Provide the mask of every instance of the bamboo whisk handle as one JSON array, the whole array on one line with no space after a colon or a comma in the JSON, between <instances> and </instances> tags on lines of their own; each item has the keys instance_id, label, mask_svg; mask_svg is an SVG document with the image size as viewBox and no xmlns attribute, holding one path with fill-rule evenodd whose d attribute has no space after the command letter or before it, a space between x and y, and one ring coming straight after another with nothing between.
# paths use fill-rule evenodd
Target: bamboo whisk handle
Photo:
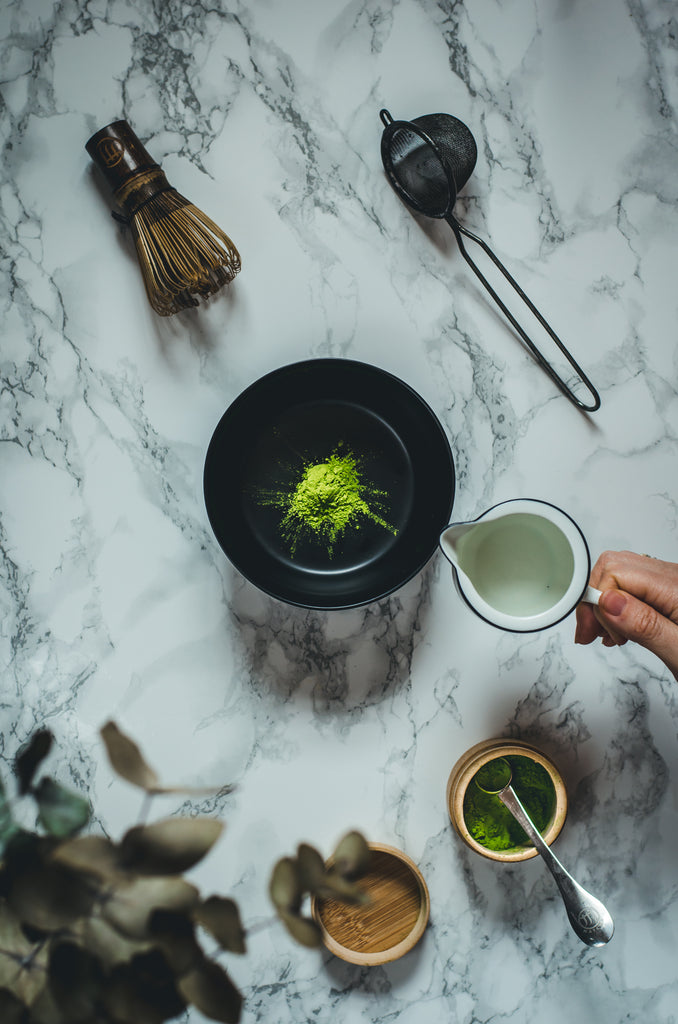
<instances>
[{"instance_id":1,"label":"bamboo whisk handle","mask_svg":"<svg viewBox=\"0 0 678 1024\"><path fill-rule=\"evenodd\" d=\"M126 121L120 119L97 132L86 144L86 149L112 189L116 200L125 213L124 218L113 212L115 219L128 223L141 208L161 192L173 190L160 166L150 155Z\"/></svg>"},{"instance_id":2,"label":"bamboo whisk handle","mask_svg":"<svg viewBox=\"0 0 678 1024\"><path fill-rule=\"evenodd\" d=\"M113 191L117 192L133 176L145 170L159 169L159 164L151 157L126 120L118 120L103 128L90 138L85 147L95 164L99 167Z\"/></svg>"}]
</instances>

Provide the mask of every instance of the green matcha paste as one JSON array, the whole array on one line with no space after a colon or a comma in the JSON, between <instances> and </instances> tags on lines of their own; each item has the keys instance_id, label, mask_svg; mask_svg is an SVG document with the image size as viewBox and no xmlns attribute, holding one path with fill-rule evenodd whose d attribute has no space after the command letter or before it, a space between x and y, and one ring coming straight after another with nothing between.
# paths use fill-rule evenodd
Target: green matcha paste
<instances>
[{"instance_id":1,"label":"green matcha paste","mask_svg":"<svg viewBox=\"0 0 678 1024\"><path fill-rule=\"evenodd\" d=\"M466 790L463 807L465 823L471 836L481 845L492 851L504 851L531 844L524 830L495 794L485 793L476 785L474 776ZM506 757L512 771L511 785L539 832L543 833L552 819L555 807L555 789L549 774L542 765L528 757L516 755Z\"/></svg>"},{"instance_id":2,"label":"green matcha paste","mask_svg":"<svg viewBox=\"0 0 678 1024\"><path fill-rule=\"evenodd\" d=\"M301 538L322 544L332 558L335 546L347 531L360 529L366 522L372 522L394 534L398 531L382 517L383 499L388 497L387 493L374 487L362 479L360 462L352 452L342 453L340 445L325 461L305 465L301 477L296 484L288 490L259 491L257 497L260 504L275 506L284 512L279 526L293 558Z\"/></svg>"}]
</instances>

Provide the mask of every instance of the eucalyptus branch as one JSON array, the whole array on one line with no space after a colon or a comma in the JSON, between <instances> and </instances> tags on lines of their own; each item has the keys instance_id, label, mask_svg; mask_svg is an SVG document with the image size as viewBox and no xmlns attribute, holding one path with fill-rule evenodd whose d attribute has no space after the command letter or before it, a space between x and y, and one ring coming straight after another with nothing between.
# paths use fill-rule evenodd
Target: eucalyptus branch
<instances>
[{"instance_id":1,"label":"eucalyptus branch","mask_svg":"<svg viewBox=\"0 0 678 1024\"><path fill-rule=\"evenodd\" d=\"M111 766L121 779L143 791L138 821L117 840L105 834L81 834L93 819L90 802L46 776L35 777L52 744L52 734L42 729L21 748L15 761L19 797L33 798L38 810L36 831L25 831L14 819L12 806L0 782L0 955L18 966L1 971L0 1004L13 1013L12 1019L68 1024L76 1020L96 1020L100 1024L177 1019L193 1004L205 1017L228 1024L239 1024L242 1006L241 994L217 959L221 952L245 954L245 940L273 924L277 917L257 921L245 933L236 902L219 894L203 897L196 886L182 877L212 850L224 828L213 814L216 802L233 787L165 787L136 744L111 721L100 730ZM294 858L283 858L274 868L269 890L278 917L296 940L310 947L321 942L320 926L301 911L306 896L330 896L348 902L359 902L363 895L354 881L368 846L358 833L348 833L326 865L317 849L301 843ZM159 794L211 795L200 809L151 822L152 801ZM209 955L200 943L209 935L217 945Z\"/></svg>"},{"instance_id":2,"label":"eucalyptus branch","mask_svg":"<svg viewBox=\"0 0 678 1024\"><path fill-rule=\"evenodd\" d=\"M139 824L145 824L148 819L155 794L152 792L146 791L143 797L137 822Z\"/></svg>"}]
</instances>

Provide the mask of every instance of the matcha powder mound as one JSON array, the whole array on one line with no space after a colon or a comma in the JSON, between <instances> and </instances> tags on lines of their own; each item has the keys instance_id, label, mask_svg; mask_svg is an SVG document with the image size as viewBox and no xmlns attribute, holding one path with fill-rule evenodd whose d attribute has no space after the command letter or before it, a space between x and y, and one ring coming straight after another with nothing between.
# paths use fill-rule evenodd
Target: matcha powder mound
<instances>
[{"instance_id":1,"label":"matcha powder mound","mask_svg":"<svg viewBox=\"0 0 678 1024\"><path fill-rule=\"evenodd\" d=\"M261 492L259 496L261 503L274 505L285 510L280 526L283 537L290 544L290 552L293 557L302 536L324 545L331 558L335 545L349 529L361 529L365 521L370 521L395 534L397 530L379 515L381 500L388 495L361 480L358 460L352 453L342 454L336 451L326 461L306 466L298 484L290 491Z\"/></svg>"}]
</instances>

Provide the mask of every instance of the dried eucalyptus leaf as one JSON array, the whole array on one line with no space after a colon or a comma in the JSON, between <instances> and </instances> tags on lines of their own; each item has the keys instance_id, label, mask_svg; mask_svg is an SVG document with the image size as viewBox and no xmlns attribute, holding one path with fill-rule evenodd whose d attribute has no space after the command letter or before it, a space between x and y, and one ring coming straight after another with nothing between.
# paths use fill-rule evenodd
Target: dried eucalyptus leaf
<instances>
[{"instance_id":1,"label":"dried eucalyptus leaf","mask_svg":"<svg viewBox=\"0 0 678 1024\"><path fill-rule=\"evenodd\" d=\"M188 818L174 817L145 826L137 826L126 833L120 845L123 861L126 868L142 874L157 875L168 875L181 874L199 862L213 846L223 830L223 825L215 819L204 817Z\"/></svg>"},{"instance_id":2,"label":"dried eucalyptus leaf","mask_svg":"<svg viewBox=\"0 0 678 1024\"><path fill-rule=\"evenodd\" d=\"M300 908L303 892L303 888L299 876L298 868L296 862L288 857L279 860L274 867L269 884L269 893L274 906L280 911L290 911L295 912Z\"/></svg>"},{"instance_id":3,"label":"dried eucalyptus leaf","mask_svg":"<svg viewBox=\"0 0 678 1024\"><path fill-rule=\"evenodd\" d=\"M4 940L0 940L2 943L2 948L0 948L0 986L9 990L13 990L14 983L21 969L21 956L17 950L13 948L8 944L6 946Z\"/></svg>"},{"instance_id":4,"label":"dried eucalyptus leaf","mask_svg":"<svg viewBox=\"0 0 678 1024\"><path fill-rule=\"evenodd\" d=\"M52 747L53 737L52 733L46 729L42 729L35 732L17 753L14 763L14 770L18 780L19 793L23 795L29 791L37 768L47 755Z\"/></svg>"},{"instance_id":5,"label":"dried eucalyptus leaf","mask_svg":"<svg viewBox=\"0 0 678 1024\"><path fill-rule=\"evenodd\" d=\"M335 870L340 874L346 876L357 876L366 871L369 866L371 854L368 844L364 837L357 831L351 831L340 840L333 855L333 862Z\"/></svg>"},{"instance_id":6,"label":"dried eucalyptus leaf","mask_svg":"<svg viewBox=\"0 0 678 1024\"><path fill-rule=\"evenodd\" d=\"M153 912L149 921L149 932L152 936L155 945L159 947L176 975L186 974L196 966L204 955L195 937L195 923L186 913L160 909Z\"/></svg>"},{"instance_id":7,"label":"dried eucalyptus leaf","mask_svg":"<svg viewBox=\"0 0 678 1024\"><path fill-rule=\"evenodd\" d=\"M325 875L325 865L321 854L313 847L307 844L300 844L297 853L297 863L299 876L303 889L313 893L322 882Z\"/></svg>"},{"instance_id":8,"label":"dried eucalyptus leaf","mask_svg":"<svg viewBox=\"0 0 678 1024\"><path fill-rule=\"evenodd\" d=\"M116 966L111 973L102 996L102 1000L110 1016L118 1024L160 1024L179 1015L186 1007L186 1003L177 989L173 973L163 954L158 949L135 956L130 963Z\"/></svg>"},{"instance_id":9,"label":"dried eucalyptus leaf","mask_svg":"<svg viewBox=\"0 0 678 1024\"><path fill-rule=\"evenodd\" d=\"M46 983L47 948L43 943L31 943L25 936L20 924L6 903L2 902L0 906L0 987L9 991L26 1006L30 1006L39 995ZM0 1012L0 1021L4 1022L4 1017Z\"/></svg>"},{"instance_id":10,"label":"dried eucalyptus leaf","mask_svg":"<svg viewBox=\"0 0 678 1024\"><path fill-rule=\"evenodd\" d=\"M48 985L46 985L31 1007L30 1011L29 1024L64 1024L64 1019L60 1010L55 1002Z\"/></svg>"},{"instance_id":11,"label":"dried eucalyptus leaf","mask_svg":"<svg viewBox=\"0 0 678 1024\"><path fill-rule=\"evenodd\" d=\"M30 958L23 962L18 973L11 984L6 985L25 1005L30 1007L38 998L44 989L47 983L48 950L46 945L42 945Z\"/></svg>"},{"instance_id":12,"label":"dried eucalyptus leaf","mask_svg":"<svg viewBox=\"0 0 678 1024\"><path fill-rule=\"evenodd\" d=\"M9 905L22 924L30 926L43 932L53 932L67 927L78 918L90 913L96 895L86 880L56 864L48 863L28 863L24 869L13 870L8 896Z\"/></svg>"},{"instance_id":13,"label":"dried eucalyptus leaf","mask_svg":"<svg viewBox=\"0 0 678 1024\"><path fill-rule=\"evenodd\" d=\"M35 791L39 810L38 821L49 834L58 838L71 837L86 825L91 815L91 806L88 800L66 789L50 778L44 777Z\"/></svg>"},{"instance_id":14,"label":"dried eucalyptus leaf","mask_svg":"<svg viewBox=\"0 0 678 1024\"><path fill-rule=\"evenodd\" d=\"M87 949L100 960L105 969L109 969L113 966L120 963L128 963L134 956L151 948L151 944L142 940L131 939L123 935L103 918L91 916L80 920L70 928L69 933L77 940L78 944Z\"/></svg>"},{"instance_id":15,"label":"dried eucalyptus leaf","mask_svg":"<svg viewBox=\"0 0 678 1024\"><path fill-rule=\"evenodd\" d=\"M198 786L180 785L160 786L153 790L153 794L172 795L187 795L195 797L204 796L217 796L222 797L227 795L234 791L237 787L231 784L221 784L212 786Z\"/></svg>"},{"instance_id":16,"label":"dried eucalyptus leaf","mask_svg":"<svg viewBox=\"0 0 678 1024\"><path fill-rule=\"evenodd\" d=\"M106 921L126 937L134 939L151 939L151 934L149 930L150 918L154 911L161 909L187 913L192 912L199 902L199 890L181 877L143 877L117 886L103 905L101 912Z\"/></svg>"},{"instance_id":17,"label":"dried eucalyptus leaf","mask_svg":"<svg viewBox=\"0 0 678 1024\"><path fill-rule=\"evenodd\" d=\"M109 721L100 729L100 734L105 744L110 763L114 771L123 779L151 793L157 791L159 787L159 778L153 769L148 765L136 743L123 733L113 721Z\"/></svg>"},{"instance_id":18,"label":"dried eucalyptus leaf","mask_svg":"<svg viewBox=\"0 0 678 1024\"><path fill-rule=\"evenodd\" d=\"M63 842L56 847L51 855L53 860L75 871L88 873L104 881L117 880L123 872L120 850L114 843L105 837L97 836L82 836Z\"/></svg>"},{"instance_id":19,"label":"dried eucalyptus leaf","mask_svg":"<svg viewBox=\"0 0 678 1024\"><path fill-rule=\"evenodd\" d=\"M321 898L334 898L346 903L357 905L366 904L370 902L369 896L361 889L359 884L344 877L334 870L329 870L315 890L315 894Z\"/></svg>"},{"instance_id":20,"label":"dried eucalyptus leaf","mask_svg":"<svg viewBox=\"0 0 678 1024\"><path fill-rule=\"evenodd\" d=\"M18 868L22 869L29 863L41 863L45 860L47 853L57 845L58 841L53 838L19 828L7 843L3 863L3 870L11 874Z\"/></svg>"},{"instance_id":21,"label":"dried eucalyptus leaf","mask_svg":"<svg viewBox=\"0 0 678 1024\"><path fill-rule=\"evenodd\" d=\"M246 952L245 933L243 929L237 904L231 899L213 895L198 905L194 912L194 917L197 922L209 931L223 949L232 952L242 954Z\"/></svg>"},{"instance_id":22,"label":"dried eucalyptus leaf","mask_svg":"<svg viewBox=\"0 0 678 1024\"><path fill-rule=\"evenodd\" d=\"M27 1024L28 1016L26 1008L22 1002L10 991L4 988L0 988L0 1021L4 1024Z\"/></svg>"},{"instance_id":23,"label":"dried eucalyptus leaf","mask_svg":"<svg viewBox=\"0 0 678 1024\"><path fill-rule=\"evenodd\" d=\"M291 936L299 943L309 948L318 948L322 943L322 933L320 928L317 923L310 918L303 916L294 914L288 911L280 910L279 915Z\"/></svg>"},{"instance_id":24,"label":"dried eucalyptus leaf","mask_svg":"<svg viewBox=\"0 0 678 1024\"><path fill-rule=\"evenodd\" d=\"M104 976L100 963L93 954L72 942L64 941L56 944L51 951L48 972L50 990L56 1004L69 1024L87 1024L98 1019L96 1009L104 982Z\"/></svg>"},{"instance_id":25,"label":"dried eucalyptus leaf","mask_svg":"<svg viewBox=\"0 0 678 1024\"><path fill-rule=\"evenodd\" d=\"M0 985L4 985L4 972L6 965L6 958L9 953L14 954L20 959L30 956L34 948L34 944L29 941L24 934L19 921L5 901L0 901Z\"/></svg>"},{"instance_id":26,"label":"dried eucalyptus leaf","mask_svg":"<svg viewBox=\"0 0 678 1024\"><path fill-rule=\"evenodd\" d=\"M3 856L6 846L10 839L14 835L19 831L19 827L16 823L13 818L11 806L7 799L4 787L0 779L0 857Z\"/></svg>"},{"instance_id":27,"label":"dried eucalyptus leaf","mask_svg":"<svg viewBox=\"0 0 678 1024\"><path fill-rule=\"evenodd\" d=\"M177 1014L159 1006L154 1006L145 992L134 977L116 971L113 978L109 980L102 1000L108 1012L107 1020L112 1019L118 1024L139 1024L142 1020L144 1024L160 1024L177 1016ZM178 1012L184 1009L183 1004Z\"/></svg>"},{"instance_id":28,"label":"dried eucalyptus leaf","mask_svg":"<svg viewBox=\"0 0 678 1024\"><path fill-rule=\"evenodd\" d=\"M242 1006L242 996L225 971L219 965L204 958L200 965L179 980L178 987L183 997L209 1018L227 1024L239 1024Z\"/></svg>"}]
</instances>

